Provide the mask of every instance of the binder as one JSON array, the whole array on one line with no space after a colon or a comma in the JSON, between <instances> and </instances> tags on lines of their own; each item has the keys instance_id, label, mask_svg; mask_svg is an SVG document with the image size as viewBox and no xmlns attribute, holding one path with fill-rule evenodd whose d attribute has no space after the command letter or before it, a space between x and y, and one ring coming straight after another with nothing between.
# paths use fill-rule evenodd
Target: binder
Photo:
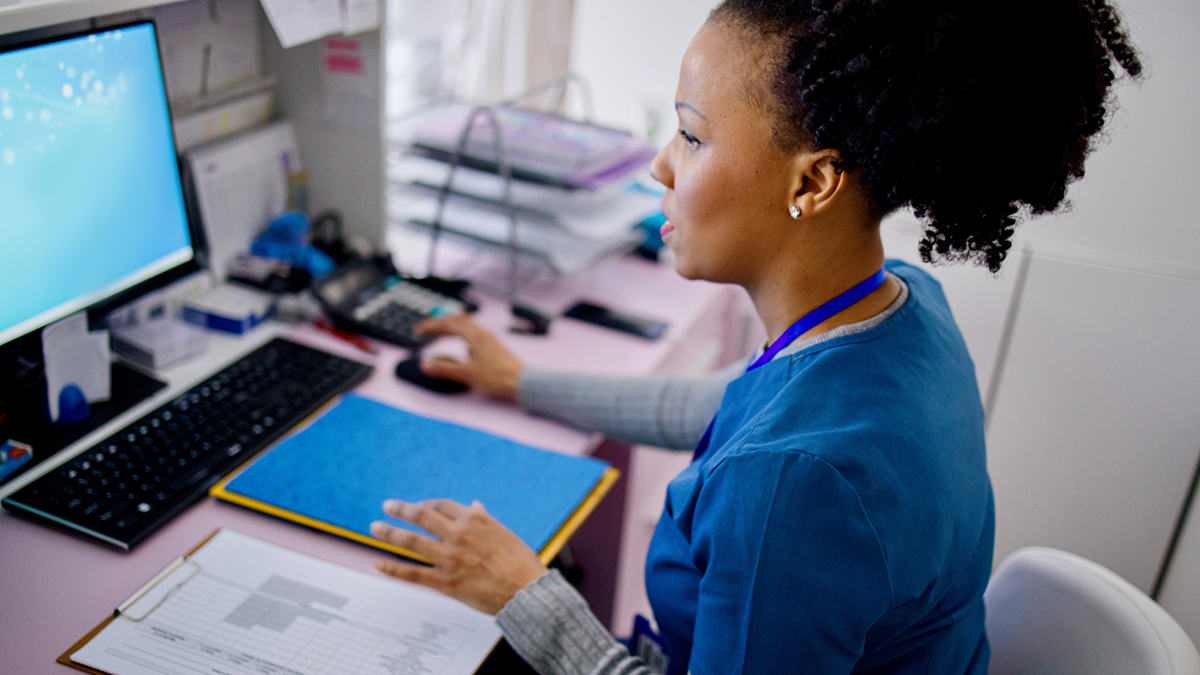
<instances>
[{"instance_id":1,"label":"binder","mask_svg":"<svg viewBox=\"0 0 1200 675\"><path fill-rule=\"evenodd\" d=\"M423 562L419 555L371 537L368 527L373 520L386 520L397 526L420 532L418 527L384 515L381 502L390 498L416 501L432 498L447 498L467 504L479 499L492 516L519 535L548 564L618 479L620 473L606 463L590 457L574 457L526 445L474 429L417 415L349 393L307 427L285 439L209 490L218 499Z\"/></svg>"}]
</instances>

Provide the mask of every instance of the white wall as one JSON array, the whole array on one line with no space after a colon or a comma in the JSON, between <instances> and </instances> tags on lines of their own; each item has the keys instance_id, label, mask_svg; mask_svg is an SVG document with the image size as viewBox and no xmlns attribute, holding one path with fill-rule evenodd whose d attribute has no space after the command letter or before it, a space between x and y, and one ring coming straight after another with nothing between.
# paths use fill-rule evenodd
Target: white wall
<instances>
[{"instance_id":1,"label":"white wall","mask_svg":"<svg viewBox=\"0 0 1200 675\"><path fill-rule=\"evenodd\" d=\"M576 0L572 55L572 69L585 75L590 82L595 100L597 121L641 133L647 130L647 110L658 119L660 145L665 143L676 130L677 120L673 106L681 59L690 39L704 22L715 3L711 0Z\"/></svg>"},{"instance_id":2,"label":"white wall","mask_svg":"<svg viewBox=\"0 0 1200 675\"><path fill-rule=\"evenodd\" d=\"M1020 237L1038 249L1076 250L1114 259L1111 266L1127 272L1161 265L1179 270L1161 270L1163 277L1195 278L1200 266L1200 229L1193 200L1200 177L1200 119L1196 114L1200 98L1200 3L1191 0L1121 0L1118 5L1149 70L1144 84L1119 88L1121 110L1110 128L1110 140L1089 159L1087 177L1069 190L1074 208L1066 214L1026 225ZM1200 643L1200 612L1195 611L1200 587L1200 551L1194 531L1180 547L1159 599L1178 618L1194 641ZM1140 457L1128 460L1148 465L1192 467L1200 447L1200 434L1178 437L1197 411L1177 411L1170 422L1142 428L1139 440ZM1088 348L1098 355L1116 343L1129 340L1125 354L1134 357L1151 344L1173 341L1163 323L1141 324L1116 306L1099 300L1092 305L1105 315L1102 332ZM1087 542L1071 542L1067 537L1055 542L1116 568L1131 565L1128 547L1136 546L1144 533L1131 531L1123 541L1098 536ZM1128 397L1121 403L1146 412L1143 418L1150 421L1180 396L1163 379L1150 400ZM1195 313L1195 290L1186 303L1150 292L1137 299L1149 314ZM1122 472L1119 462L1111 473L1096 477L1089 486L1070 481L1081 493L1080 500L1102 498ZM1179 371L1194 370L1200 357L1194 338L1181 340L1165 358L1177 360ZM1069 375L1093 381L1104 375L1117 379L1124 364L1095 360L1087 373L1079 366ZM1062 427L989 433L994 463L1004 436L1026 436L1044 431L1047 436L1062 438ZM1165 498L1144 490L1113 498L1131 504L1131 512ZM1045 531L1045 522L1030 524L1023 537L1012 531L1008 546L1038 542L1034 533ZM1177 481L1164 480L1156 490L1172 492L1166 499L1181 505L1185 496ZM1060 321L1044 327L1062 340L1073 328L1074 322ZM1086 433L1075 437L1078 444L1066 451L1081 458L1087 457ZM1003 391L1017 382L1001 383L999 397L1018 397L1022 392ZM1193 456L1189 463L1177 455L1189 442ZM1023 488L1032 489L1044 479L1031 475ZM1130 375L1127 390L1140 385L1137 375ZM1161 549L1141 552L1143 557L1162 556ZM1106 453L1093 459L1110 462L1114 456ZM1128 483L1117 482L1116 490L1130 490ZM1084 551L1101 541L1106 549ZM1168 529L1164 522L1153 525L1160 533ZM1090 288L1061 289L1065 295ZM1146 578L1130 579L1145 589ZM1077 259L1089 259L1088 253L1078 253ZM1196 317L1179 317L1183 324ZM1120 528L1120 519L1108 527ZM1137 339L1145 331L1149 340Z\"/></svg>"},{"instance_id":3,"label":"white wall","mask_svg":"<svg viewBox=\"0 0 1200 675\"><path fill-rule=\"evenodd\" d=\"M989 469L995 492L997 522L996 561L1025 545L1046 545L1071 551L1105 565L1147 593L1153 588L1200 451L1200 366L1194 347L1200 330L1200 277L1188 278L1037 254L1031 259L1008 350L1008 357L989 420Z\"/></svg>"}]
</instances>

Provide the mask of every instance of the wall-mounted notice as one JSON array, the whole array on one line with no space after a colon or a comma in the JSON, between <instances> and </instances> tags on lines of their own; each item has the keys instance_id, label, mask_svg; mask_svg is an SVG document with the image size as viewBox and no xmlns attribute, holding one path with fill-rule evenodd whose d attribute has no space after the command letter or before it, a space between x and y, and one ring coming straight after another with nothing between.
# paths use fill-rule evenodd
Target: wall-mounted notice
<instances>
[{"instance_id":1,"label":"wall-mounted notice","mask_svg":"<svg viewBox=\"0 0 1200 675\"><path fill-rule=\"evenodd\" d=\"M282 46L288 48L332 34L343 32L343 11L339 0L261 0L269 20Z\"/></svg>"}]
</instances>

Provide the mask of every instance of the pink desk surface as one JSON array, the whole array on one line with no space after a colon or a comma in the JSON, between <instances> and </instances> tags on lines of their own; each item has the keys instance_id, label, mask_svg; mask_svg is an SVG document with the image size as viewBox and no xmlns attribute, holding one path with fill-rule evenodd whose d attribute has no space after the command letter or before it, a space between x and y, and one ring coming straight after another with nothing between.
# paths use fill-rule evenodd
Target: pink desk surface
<instances>
[{"instance_id":1,"label":"pink desk surface","mask_svg":"<svg viewBox=\"0 0 1200 675\"><path fill-rule=\"evenodd\" d=\"M218 527L228 528L368 572L376 555L368 548L256 514L206 497L129 553L119 553L0 512L0 675L63 674L71 671L53 660L111 612L116 606L172 560L186 551ZM569 320L555 320L548 338L508 334L511 321L505 303L485 300L476 320L495 331L528 365L621 375L646 374L679 368L681 347L728 329L723 323L737 299L729 288L683 281L668 268L633 259L610 259L577 279L524 289L522 296L542 308L558 312L584 296L624 310L667 319L673 324L666 338L654 343ZM226 343L221 361L231 360L276 333L376 365L375 373L355 391L412 411L494 432L530 444L572 454L587 453L596 441L586 434L521 412L513 406L472 394L444 398L396 380L392 370L406 352L383 344L375 357L308 326L269 328L234 352ZM461 353L462 346L447 339L429 348L436 353ZM215 361L210 368L191 366L192 381L222 365ZM162 397L171 397L190 384L174 380ZM63 451L72 455L83 446Z\"/></svg>"}]
</instances>

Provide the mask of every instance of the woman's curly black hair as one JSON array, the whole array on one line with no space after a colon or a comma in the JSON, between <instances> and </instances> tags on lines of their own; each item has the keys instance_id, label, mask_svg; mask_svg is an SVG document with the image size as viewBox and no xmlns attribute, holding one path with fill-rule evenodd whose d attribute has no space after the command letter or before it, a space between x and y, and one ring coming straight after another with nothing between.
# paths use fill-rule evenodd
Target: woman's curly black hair
<instances>
[{"instance_id":1,"label":"woman's curly black hair","mask_svg":"<svg viewBox=\"0 0 1200 675\"><path fill-rule=\"evenodd\" d=\"M1104 124L1115 77L1113 61L1135 79L1143 68L1114 8L1102 0L727 0L713 10L712 21L748 30L756 36L780 38L781 52L772 60L770 115L775 139L785 151L802 147L839 150L841 170L862 170L861 181L871 208L881 216L908 205L927 225L919 251L925 261L971 261L997 272L1006 256L1020 211L1041 215L1056 210L1064 200L1068 183L1084 176L1084 162Z\"/></svg>"}]
</instances>

